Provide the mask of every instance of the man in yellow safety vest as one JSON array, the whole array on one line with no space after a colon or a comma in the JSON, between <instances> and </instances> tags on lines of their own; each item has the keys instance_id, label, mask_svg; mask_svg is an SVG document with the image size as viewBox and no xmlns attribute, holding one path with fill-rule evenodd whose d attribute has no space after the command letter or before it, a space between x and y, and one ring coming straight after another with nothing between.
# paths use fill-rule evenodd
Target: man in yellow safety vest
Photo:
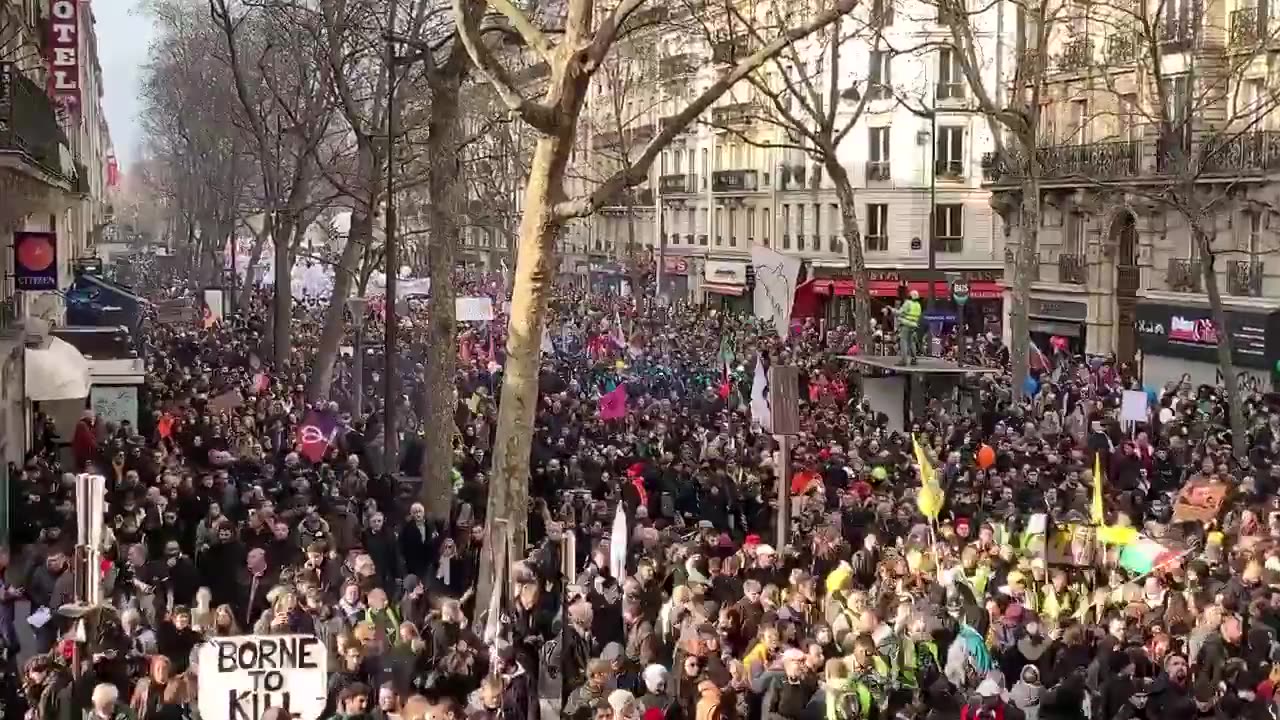
<instances>
[{"instance_id":1,"label":"man in yellow safety vest","mask_svg":"<svg viewBox=\"0 0 1280 720\"><path fill-rule=\"evenodd\" d=\"M917 365L916 348L916 337L922 313L922 309L919 299L919 291L911 290L908 298L901 303L897 310L897 327L901 357L912 365Z\"/></svg>"}]
</instances>

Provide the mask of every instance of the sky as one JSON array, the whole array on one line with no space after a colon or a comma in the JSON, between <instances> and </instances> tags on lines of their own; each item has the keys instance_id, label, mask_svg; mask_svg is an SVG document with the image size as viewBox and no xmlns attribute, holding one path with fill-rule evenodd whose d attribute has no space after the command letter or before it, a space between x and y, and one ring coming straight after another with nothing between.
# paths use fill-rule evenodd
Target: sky
<instances>
[{"instance_id":1,"label":"sky","mask_svg":"<svg viewBox=\"0 0 1280 720\"><path fill-rule=\"evenodd\" d=\"M91 4L95 16L100 61L104 76L104 106L116 154L122 168L126 170L139 158L142 133L138 116L140 111L139 90L141 86L142 70L154 33L150 20L139 10L140 0L99 0Z\"/></svg>"}]
</instances>

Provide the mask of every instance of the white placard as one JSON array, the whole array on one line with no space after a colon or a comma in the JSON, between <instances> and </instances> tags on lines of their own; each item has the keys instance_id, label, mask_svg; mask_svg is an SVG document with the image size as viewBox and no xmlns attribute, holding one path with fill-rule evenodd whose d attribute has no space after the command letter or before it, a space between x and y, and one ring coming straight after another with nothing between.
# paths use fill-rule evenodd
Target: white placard
<instances>
[{"instance_id":1,"label":"white placard","mask_svg":"<svg viewBox=\"0 0 1280 720\"><path fill-rule=\"evenodd\" d=\"M90 397L91 405L96 415L100 420L120 426L124 421L128 421L136 433L138 424L138 391L136 386L96 386L91 386Z\"/></svg>"},{"instance_id":2,"label":"white placard","mask_svg":"<svg viewBox=\"0 0 1280 720\"><path fill-rule=\"evenodd\" d=\"M221 322L225 315L224 298L222 289L209 288L203 291L204 301L210 312L212 322Z\"/></svg>"},{"instance_id":3,"label":"white placard","mask_svg":"<svg viewBox=\"0 0 1280 720\"><path fill-rule=\"evenodd\" d=\"M200 647L198 657L199 712L202 720L259 720L269 707L283 708L286 717L302 720L320 720L327 698L328 654L323 643L313 635L250 635L211 639Z\"/></svg>"},{"instance_id":4,"label":"white placard","mask_svg":"<svg viewBox=\"0 0 1280 720\"><path fill-rule=\"evenodd\" d=\"M461 322L473 322L492 321L494 317L493 300L488 297L466 297L455 299L456 321Z\"/></svg>"},{"instance_id":5,"label":"white placard","mask_svg":"<svg viewBox=\"0 0 1280 720\"><path fill-rule=\"evenodd\" d=\"M1148 397L1145 391L1135 390L1124 390L1121 411L1121 420L1127 422L1148 422Z\"/></svg>"}]
</instances>

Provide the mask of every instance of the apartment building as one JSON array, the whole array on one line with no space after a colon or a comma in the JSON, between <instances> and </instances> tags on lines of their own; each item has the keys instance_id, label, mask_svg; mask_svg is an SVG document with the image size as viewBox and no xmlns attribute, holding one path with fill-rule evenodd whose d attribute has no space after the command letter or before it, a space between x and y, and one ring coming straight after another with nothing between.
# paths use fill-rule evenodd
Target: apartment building
<instances>
[{"instance_id":1,"label":"apartment building","mask_svg":"<svg viewBox=\"0 0 1280 720\"><path fill-rule=\"evenodd\" d=\"M48 327L63 324L65 317L64 293L71 284L77 260L87 255L111 213L105 197L115 174L109 134L101 106L103 78L99 64L91 5L77 0L0 0L0 163L0 458L19 462L25 447L31 401L77 403L82 410L88 390L88 362L72 345L49 335ZM0 472L0 493L8 478Z\"/></svg>"},{"instance_id":2,"label":"apartment building","mask_svg":"<svg viewBox=\"0 0 1280 720\"><path fill-rule=\"evenodd\" d=\"M946 301L949 276L970 281L970 327L1000 322L1003 236L993 219L981 175L981 157L993 147L990 127L977 110L956 59L944 50L901 51L946 36L933 5L905 0L881 0L858 9L840 39L841 84L837 125L853 124L838 147L838 159L852 179L859 227L873 295L889 300L906 284L928 296L930 277L937 300ZM826 297L829 317L851 317L854 289L836 189L821 164L799 149L781 147L797 143L767 97L745 82L736 87L663 153L656 174L660 240L667 290L710 302L745 295L750 248L757 243L804 258L817 292ZM699 44L681 38L669 40L656 71L665 87L689 88L664 105L664 115L676 112L679 101L705 85L709 78L752 49L743 39ZM991 57L1004 57L1007 37L994 13L977 21ZM817 78L833 53L824 36L796 47ZM997 63L985 71L993 88L1004 69ZM938 308L940 320L954 319L955 308ZM856 111L864 92L870 94L860 114Z\"/></svg>"},{"instance_id":3,"label":"apartment building","mask_svg":"<svg viewBox=\"0 0 1280 720\"><path fill-rule=\"evenodd\" d=\"M1275 53L1278 24L1265 7L1241 0L1149 2L1103 8L1080 5L1052 30L1038 149L1041 208L1034 279L1028 306L1033 340L1065 339L1077 352L1113 353L1122 361L1138 361L1149 387L1190 374L1195 383L1216 381L1218 344L1229 335L1235 368L1268 388L1280 360L1280 267L1271 256L1280 247L1276 235L1280 141L1275 112L1280 94ZM985 162L993 206L1012 230L1005 271L1011 274L1019 237L1018 213L1028 165L1015 147ZM1226 308L1227 327L1218 327L1211 318L1205 264ZM1202 229L1208 248L1193 237L1196 225Z\"/></svg>"}]
</instances>

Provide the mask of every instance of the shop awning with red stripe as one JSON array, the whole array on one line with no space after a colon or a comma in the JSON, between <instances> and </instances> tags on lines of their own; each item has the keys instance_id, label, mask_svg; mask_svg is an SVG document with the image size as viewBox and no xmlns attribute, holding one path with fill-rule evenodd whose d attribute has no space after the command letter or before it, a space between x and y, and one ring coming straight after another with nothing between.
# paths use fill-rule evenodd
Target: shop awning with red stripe
<instances>
[{"instance_id":1,"label":"shop awning with red stripe","mask_svg":"<svg viewBox=\"0 0 1280 720\"><path fill-rule=\"evenodd\" d=\"M702 289L710 293L732 296L740 296L744 294L745 290L745 286L741 285L703 282Z\"/></svg>"},{"instance_id":2,"label":"shop awning with red stripe","mask_svg":"<svg viewBox=\"0 0 1280 720\"><path fill-rule=\"evenodd\" d=\"M814 281L814 291L821 295L854 296L857 284L851 279L819 279ZM1002 289L999 282L987 280L969 281L970 299L999 299L1002 295ZM897 297L900 282L891 280L871 280L868 287L871 297ZM935 297L941 299L950 299L950 284L946 281L935 281ZM928 295L928 281L912 281L907 284L909 289L918 291L923 298Z\"/></svg>"}]
</instances>

